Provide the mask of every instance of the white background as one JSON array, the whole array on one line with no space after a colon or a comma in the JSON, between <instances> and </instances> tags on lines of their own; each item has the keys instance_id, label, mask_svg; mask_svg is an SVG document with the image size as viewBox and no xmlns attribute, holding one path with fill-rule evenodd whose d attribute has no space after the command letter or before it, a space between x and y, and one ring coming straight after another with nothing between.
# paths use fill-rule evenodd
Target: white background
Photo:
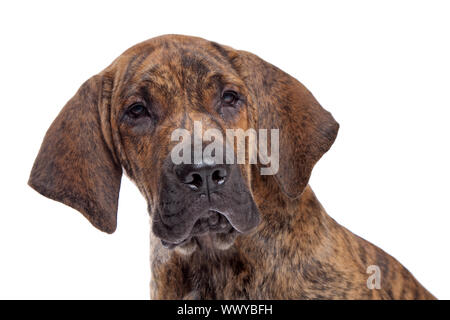
<instances>
[{"instance_id":1,"label":"white background","mask_svg":"<svg viewBox=\"0 0 450 320\"><path fill-rule=\"evenodd\" d=\"M0 298L130 298L145 299L149 297L149 223L145 203L135 186L124 177L120 198L118 229L113 235L106 235L95 229L75 210L40 195L27 186L28 175L46 130L64 104L87 78L103 69L127 48L143 40L167 33L194 35L255 53L296 77L308 87L324 107L333 113L341 127L336 143L314 169L311 184L319 199L332 217L355 233L374 243L398 259L438 298L450 299L450 237L449 170L450 74L450 6L444 1L331 1L288 2L274 1L184 1L180 2L88 1L3 1L0 6L0 34L1 171L0 232Z\"/></svg>"}]
</instances>

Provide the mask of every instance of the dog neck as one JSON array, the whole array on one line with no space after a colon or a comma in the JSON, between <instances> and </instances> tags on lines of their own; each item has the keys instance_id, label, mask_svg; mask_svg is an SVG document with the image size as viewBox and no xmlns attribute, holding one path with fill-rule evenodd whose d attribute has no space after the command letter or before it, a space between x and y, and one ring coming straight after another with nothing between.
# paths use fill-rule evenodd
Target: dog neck
<instances>
[{"instance_id":1,"label":"dog neck","mask_svg":"<svg viewBox=\"0 0 450 320\"><path fill-rule=\"evenodd\" d=\"M312 256L316 257L331 247L331 235L330 230L338 227L337 223L328 215L316 197L309 184L297 199L291 199L282 193L280 188L273 177L265 176L260 176L266 182L259 181L255 185L265 187L253 189L254 197L261 214L261 223L251 235L251 244L256 245L261 244L261 248L266 250L270 247L274 248L278 248L283 251L292 252L297 256L301 255L305 258ZM245 235L242 239L245 243ZM285 239L291 239L287 243ZM268 242L272 245L267 246Z\"/></svg>"}]
</instances>

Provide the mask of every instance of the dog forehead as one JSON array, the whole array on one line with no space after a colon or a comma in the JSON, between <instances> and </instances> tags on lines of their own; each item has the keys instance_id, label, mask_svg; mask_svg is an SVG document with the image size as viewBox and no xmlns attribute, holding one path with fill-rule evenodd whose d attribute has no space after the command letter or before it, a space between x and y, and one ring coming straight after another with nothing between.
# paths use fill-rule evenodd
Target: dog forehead
<instances>
[{"instance_id":1,"label":"dog forehead","mask_svg":"<svg viewBox=\"0 0 450 320\"><path fill-rule=\"evenodd\" d=\"M133 96L140 95L144 88L152 87L159 93L171 99L179 97L184 93L202 90L209 88L215 83L220 85L233 84L243 86L241 79L232 65L224 47L216 43L194 37L174 35L167 35L148 40L132 47L119 56L113 64L115 88L115 96L123 100Z\"/></svg>"},{"instance_id":2,"label":"dog forehead","mask_svg":"<svg viewBox=\"0 0 450 320\"><path fill-rule=\"evenodd\" d=\"M211 72L224 73L233 71L229 58L224 47L218 44L201 38L177 35L166 35L147 40L136 45L128 49L120 56L116 60L113 64L118 70L119 76L123 77L127 80L140 73L146 73L160 69L165 69L175 75L182 73L190 73L193 75L201 76Z\"/></svg>"}]
</instances>

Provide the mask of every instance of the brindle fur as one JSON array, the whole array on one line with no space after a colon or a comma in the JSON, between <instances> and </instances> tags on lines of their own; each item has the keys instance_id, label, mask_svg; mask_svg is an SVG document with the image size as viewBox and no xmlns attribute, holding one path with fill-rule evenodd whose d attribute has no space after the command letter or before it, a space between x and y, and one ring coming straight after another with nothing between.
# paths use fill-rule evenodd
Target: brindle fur
<instances>
[{"instance_id":1,"label":"brindle fur","mask_svg":"<svg viewBox=\"0 0 450 320\"><path fill-rule=\"evenodd\" d=\"M160 219L161 195L170 191L161 187L161 180L167 167L167 157L173 145L169 140L171 131L176 128L192 128L193 120L201 120L207 128L268 128L280 128L280 170L275 176L261 176L257 165L239 165L243 191L249 192L249 201L257 206L260 223L249 232L227 240L231 246L226 246L211 235L202 236L189 245L172 250L165 248L153 233L151 241L151 265L152 269L151 298L156 299L434 299L402 265L385 252L347 230L329 217L316 198L308 183L312 168L333 143L339 127L332 117L297 80L254 55L199 38L170 35L152 39L130 48L104 70L87 81L67 104L47 132L31 173L29 184L41 194L77 209L96 227L108 233L115 232L117 205L122 169L134 181L148 203L150 216L154 224ZM216 110L218 92L226 85L231 85L245 97L240 110ZM151 105L152 120L132 124L124 115L124 109L137 100ZM378 265L381 270L381 289L367 289L368 265ZM178 222L182 228L192 217L188 215Z\"/></svg>"}]
</instances>

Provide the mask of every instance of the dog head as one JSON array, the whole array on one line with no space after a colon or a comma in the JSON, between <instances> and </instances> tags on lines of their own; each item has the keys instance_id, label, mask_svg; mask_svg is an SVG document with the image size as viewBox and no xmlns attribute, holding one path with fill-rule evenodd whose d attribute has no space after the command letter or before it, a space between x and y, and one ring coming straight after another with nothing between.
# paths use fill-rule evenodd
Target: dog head
<instances>
[{"instance_id":1,"label":"dog head","mask_svg":"<svg viewBox=\"0 0 450 320\"><path fill-rule=\"evenodd\" d=\"M250 131L279 129L279 164L272 170L273 178L279 185L284 197L297 198L307 185L313 166L330 147L337 135L338 125L330 114L322 108L307 89L292 77L254 55L199 38L171 35L152 39L134 46L125 52L103 71L86 81L62 110L47 132L31 173L29 184L41 194L77 209L95 226L101 230L110 233L115 232L118 199L122 169L133 180L147 201L154 233L165 246L190 252L205 243L221 250L231 246L236 236L253 230L264 217L260 216L252 190L252 183L255 166L262 169L268 166L250 161L252 151L261 157L261 152L253 142L261 136L247 135ZM241 141L230 139L226 133L230 128L247 134ZM239 144L247 146L246 161L236 161ZM177 160L182 154L184 161Z\"/></svg>"}]
</instances>

